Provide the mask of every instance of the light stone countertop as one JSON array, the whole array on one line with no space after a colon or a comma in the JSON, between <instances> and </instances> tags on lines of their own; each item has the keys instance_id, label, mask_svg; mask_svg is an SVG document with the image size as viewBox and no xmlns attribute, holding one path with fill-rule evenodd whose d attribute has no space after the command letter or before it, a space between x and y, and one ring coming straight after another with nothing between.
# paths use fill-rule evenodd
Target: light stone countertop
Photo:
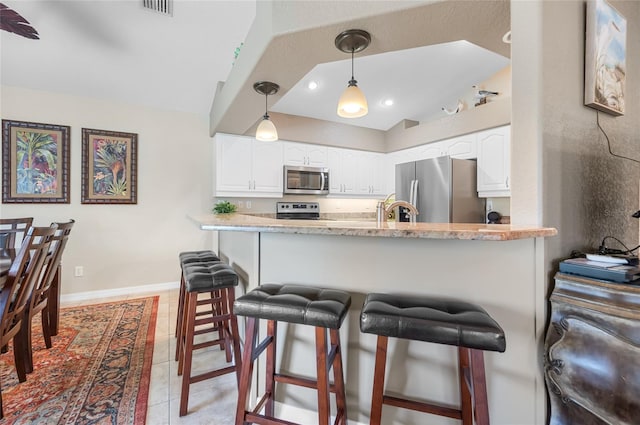
<instances>
[{"instance_id":1,"label":"light stone countertop","mask_svg":"<svg viewBox=\"0 0 640 425\"><path fill-rule=\"evenodd\" d=\"M344 220L286 220L236 213L230 214L208 214L189 216L203 230L260 232L346 236L359 236L405 238L446 239L502 241L540 237L556 236L557 232L555 228L534 227L505 224L420 223L389 222L379 225L374 221Z\"/></svg>"}]
</instances>

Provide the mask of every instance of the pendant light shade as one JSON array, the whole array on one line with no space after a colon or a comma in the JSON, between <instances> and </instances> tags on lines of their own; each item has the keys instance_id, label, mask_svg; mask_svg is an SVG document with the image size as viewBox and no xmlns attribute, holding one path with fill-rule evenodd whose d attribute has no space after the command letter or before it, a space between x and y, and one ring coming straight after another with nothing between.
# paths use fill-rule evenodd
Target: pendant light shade
<instances>
[{"instance_id":1,"label":"pendant light shade","mask_svg":"<svg viewBox=\"0 0 640 425\"><path fill-rule=\"evenodd\" d=\"M260 141L278 141L278 135L277 130L275 126L266 113L257 129L256 134L256 139Z\"/></svg>"},{"instance_id":2,"label":"pendant light shade","mask_svg":"<svg viewBox=\"0 0 640 425\"><path fill-rule=\"evenodd\" d=\"M336 47L340 50L347 53L351 53L352 75L347 87L339 99L337 110L338 115L345 118L356 118L364 116L368 113L368 105L364 94L357 85L357 82L354 77L354 54L363 50L368 46L371 40L370 35L367 31L354 29L342 32L336 37L335 42Z\"/></svg>"},{"instance_id":3,"label":"pendant light shade","mask_svg":"<svg viewBox=\"0 0 640 425\"><path fill-rule=\"evenodd\" d=\"M368 113L368 105L364 94L356 84L348 86L342 94L338 103L337 114L342 117L349 118L356 118L364 116Z\"/></svg>"},{"instance_id":4,"label":"pendant light shade","mask_svg":"<svg viewBox=\"0 0 640 425\"><path fill-rule=\"evenodd\" d=\"M260 141L278 141L278 134L275 126L268 114L268 105L267 103L268 95L272 95L277 93L279 89L278 85L274 83L266 81L255 82L253 86L254 90L260 94L265 95L265 113L256 131L256 139Z\"/></svg>"}]
</instances>

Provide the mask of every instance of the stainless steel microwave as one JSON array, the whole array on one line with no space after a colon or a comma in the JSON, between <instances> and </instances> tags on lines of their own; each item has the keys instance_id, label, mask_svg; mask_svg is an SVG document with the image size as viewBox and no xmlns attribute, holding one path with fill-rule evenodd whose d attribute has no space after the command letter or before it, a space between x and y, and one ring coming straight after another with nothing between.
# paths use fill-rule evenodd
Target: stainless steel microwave
<instances>
[{"instance_id":1,"label":"stainless steel microwave","mask_svg":"<svg viewBox=\"0 0 640 425\"><path fill-rule=\"evenodd\" d=\"M284 166L284 194L311 194L320 195L329 193L329 168L317 167Z\"/></svg>"}]
</instances>

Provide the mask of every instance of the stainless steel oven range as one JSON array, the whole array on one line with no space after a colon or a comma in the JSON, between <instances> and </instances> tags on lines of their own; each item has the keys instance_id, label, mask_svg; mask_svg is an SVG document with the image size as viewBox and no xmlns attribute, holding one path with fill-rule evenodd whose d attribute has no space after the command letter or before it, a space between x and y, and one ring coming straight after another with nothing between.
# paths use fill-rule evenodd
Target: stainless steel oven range
<instances>
[{"instance_id":1,"label":"stainless steel oven range","mask_svg":"<svg viewBox=\"0 0 640 425\"><path fill-rule=\"evenodd\" d=\"M277 202L276 219L298 219L317 220L320 216L319 204L315 202Z\"/></svg>"}]
</instances>

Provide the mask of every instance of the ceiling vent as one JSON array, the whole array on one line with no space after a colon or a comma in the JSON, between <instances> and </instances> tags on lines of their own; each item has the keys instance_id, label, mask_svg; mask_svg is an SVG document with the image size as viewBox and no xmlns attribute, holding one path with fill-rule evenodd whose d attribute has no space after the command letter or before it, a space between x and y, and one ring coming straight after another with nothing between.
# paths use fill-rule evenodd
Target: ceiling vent
<instances>
[{"instance_id":1,"label":"ceiling vent","mask_svg":"<svg viewBox=\"0 0 640 425\"><path fill-rule=\"evenodd\" d=\"M173 0L143 0L143 4L144 8L163 14L170 16L174 15L173 14Z\"/></svg>"}]
</instances>

